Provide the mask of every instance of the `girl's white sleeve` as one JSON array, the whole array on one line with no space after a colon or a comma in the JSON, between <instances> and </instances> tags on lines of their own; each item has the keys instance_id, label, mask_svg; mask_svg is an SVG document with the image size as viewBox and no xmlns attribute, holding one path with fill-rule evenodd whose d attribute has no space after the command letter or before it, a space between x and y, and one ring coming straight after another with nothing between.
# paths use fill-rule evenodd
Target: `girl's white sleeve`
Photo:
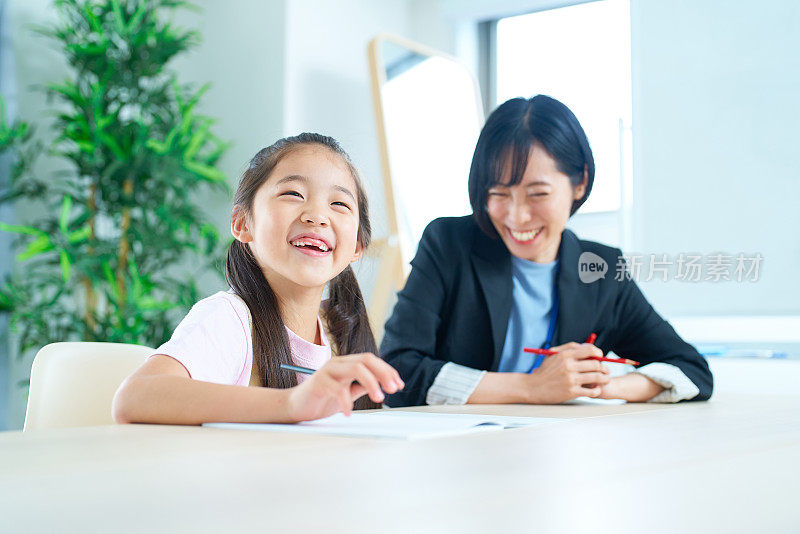
<instances>
[{"instance_id":1,"label":"girl's white sleeve","mask_svg":"<svg viewBox=\"0 0 800 534\"><path fill-rule=\"evenodd\" d=\"M160 354L169 356L180 362L187 369L192 379L223 384L249 385L252 362L251 336L249 330L249 316L242 316L244 311L237 309L244 304L238 304L223 293L219 293L196 303L175 330L170 340L154 351L152 355Z\"/></svg>"}]
</instances>

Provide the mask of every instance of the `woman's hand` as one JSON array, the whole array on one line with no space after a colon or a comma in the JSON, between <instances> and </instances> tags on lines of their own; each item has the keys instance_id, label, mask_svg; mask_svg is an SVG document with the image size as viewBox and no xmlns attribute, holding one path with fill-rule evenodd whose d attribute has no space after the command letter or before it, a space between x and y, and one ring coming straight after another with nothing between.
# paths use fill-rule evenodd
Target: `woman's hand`
<instances>
[{"instance_id":1,"label":"woman's hand","mask_svg":"<svg viewBox=\"0 0 800 534\"><path fill-rule=\"evenodd\" d=\"M629 402L645 402L662 392L665 388L646 376L636 373L630 373L625 375L612 378L609 383L605 384L602 388L602 392L598 398L609 399L623 399Z\"/></svg>"},{"instance_id":2,"label":"woman's hand","mask_svg":"<svg viewBox=\"0 0 800 534\"><path fill-rule=\"evenodd\" d=\"M299 385L290 389L287 408L291 421L304 421L322 418L341 412L348 416L352 413L353 402L367 393L370 399L379 404L385 399L383 391L390 394L403 389L404 384L396 370L383 360L370 353L362 353L353 355L334 357Z\"/></svg>"},{"instance_id":3,"label":"woman's hand","mask_svg":"<svg viewBox=\"0 0 800 534\"><path fill-rule=\"evenodd\" d=\"M528 375L528 386L529 402L533 404L558 404L581 396L596 397L601 396L604 386L608 384L610 380L608 368L597 360L586 359L592 356L602 357L603 353L598 347L587 343L580 344L572 342L550 348L558 354L545 357L544 361L541 366Z\"/></svg>"}]
</instances>

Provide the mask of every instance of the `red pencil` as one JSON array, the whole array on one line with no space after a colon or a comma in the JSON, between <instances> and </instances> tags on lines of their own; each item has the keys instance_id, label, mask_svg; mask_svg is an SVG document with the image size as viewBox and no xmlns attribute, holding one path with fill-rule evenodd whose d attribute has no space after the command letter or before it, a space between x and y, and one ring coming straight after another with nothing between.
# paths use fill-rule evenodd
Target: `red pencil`
<instances>
[{"instance_id":1,"label":"red pencil","mask_svg":"<svg viewBox=\"0 0 800 534\"><path fill-rule=\"evenodd\" d=\"M618 363L622 363L636 366L640 363L629 359L621 358L613 358L599 357L593 356L588 358L599 361ZM597 338L597 336L595 333L591 333L586 340L585 343L593 344Z\"/></svg>"},{"instance_id":2,"label":"red pencil","mask_svg":"<svg viewBox=\"0 0 800 534\"><path fill-rule=\"evenodd\" d=\"M591 356L586 359L591 359L604 362L620 363L632 365L636 366L640 365L639 362L628 359L622 358L609 358L603 357Z\"/></svg>"},{"instance_id":3,"label":"red pencil","mask_svg":"<svg viewBox=\"0 0 800 534\"><path fill-rule=\"evenodd\" d=\"M523 351L529 353L540 355L544 355L547 356L556 354L558 352L546 349L530 348L523 348ZM596 340L596 334L592 332L585 342L591 344Z\"/></svg>"},{"instance_id":4,"label":"red pencil","mask_svg":"<svg viewBox=\"0 0 800 534\"><path fill-rule=\"evenodd\" d=\"M557 354L557 351L550 350L546 349L533 348L529 348L525 347L527 348L523 348L523 351L529 353L540 355L550 356L553 355Z\"/></svg>"},{"instance_id":5,"label":"red pencil","mask_svg":"<svg viewBox=\"0 0 800 534\"><path fill-rule=\"evenodd\" d=\"M591 356L586 359L591 359L604 362L620 363L632 365L636 366L640 365L639 362L624 358L609 358L603 357ZM557 354L557 351L546 349L530 348L524 347L523 352L540 355L551 356Z\"/></svg>"}]
</instances>

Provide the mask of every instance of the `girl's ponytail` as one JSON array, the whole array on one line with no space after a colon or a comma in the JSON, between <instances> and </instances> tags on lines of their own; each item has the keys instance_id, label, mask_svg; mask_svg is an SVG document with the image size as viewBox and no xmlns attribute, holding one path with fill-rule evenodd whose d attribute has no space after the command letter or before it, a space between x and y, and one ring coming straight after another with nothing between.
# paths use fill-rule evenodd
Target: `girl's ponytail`
<instances>
[{"instance_id":1,"label":"girl's ponytail","mask_svg":"<svg viewBox=\"0 0 800 534\"><path fill-rule=\"evenodd\" d=\"M329 299L322 304L329 334L335 344L337 354L341 355L368 352L378 355L377 345L369 323L363 297L356 278L351 267L347 266L342 272L329 283ZM354 407L358 409L381 408L378 404L372 402L369 397L365 396L357 400Z\"/></svg>"},{"instance_id":2,"label":"girl's ponytail","mask_svg":"<svg viewBox=\"0 0 800 534\"><path fill-rule=\"evenodd\" d=\"M324 310L329 333L335 341L338 354L349 354L365 352L377 353L377 346L370 327L362 294L352 268L349 266L329 283L329 299L324 302Z\"/></svg>"},{"instance_id":3,"label":"girl's ponytail","mask_svg":"<svg viewBox=\"0 0 800 534\"><path fill-rule=\"evenodd\" d=\"M292 364L289 341L279 309L276 297L258 265L250 249L246 244L234 239L228 250L225 269L226 280L235 293L243 299L250 310L252 321L253 353L253 364L257 366L262 386L274 388L289 388L298 384L295 373L285 371L280 368L280 364Z\"/></svg>"}]
</instances>

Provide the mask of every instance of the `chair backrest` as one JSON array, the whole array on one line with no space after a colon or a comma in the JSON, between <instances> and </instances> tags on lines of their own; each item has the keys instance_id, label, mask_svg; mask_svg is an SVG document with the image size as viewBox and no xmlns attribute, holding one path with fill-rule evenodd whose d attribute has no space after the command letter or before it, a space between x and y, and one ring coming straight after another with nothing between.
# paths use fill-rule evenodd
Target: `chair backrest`
<instances>
[{"instance_id":1,"label":"chair backrest","mask_svg":"<svg viewBox=\"0 0 800 534\"><path fill-rule=\"evenodd\" d=\"M153 350L144 346L128 344L89 342L62 342L47 345L38 352L33 361L24 430L104 425L113 424L111 406L115 392L124 379L140 366Z\"/></svg>"}]
</instances>

